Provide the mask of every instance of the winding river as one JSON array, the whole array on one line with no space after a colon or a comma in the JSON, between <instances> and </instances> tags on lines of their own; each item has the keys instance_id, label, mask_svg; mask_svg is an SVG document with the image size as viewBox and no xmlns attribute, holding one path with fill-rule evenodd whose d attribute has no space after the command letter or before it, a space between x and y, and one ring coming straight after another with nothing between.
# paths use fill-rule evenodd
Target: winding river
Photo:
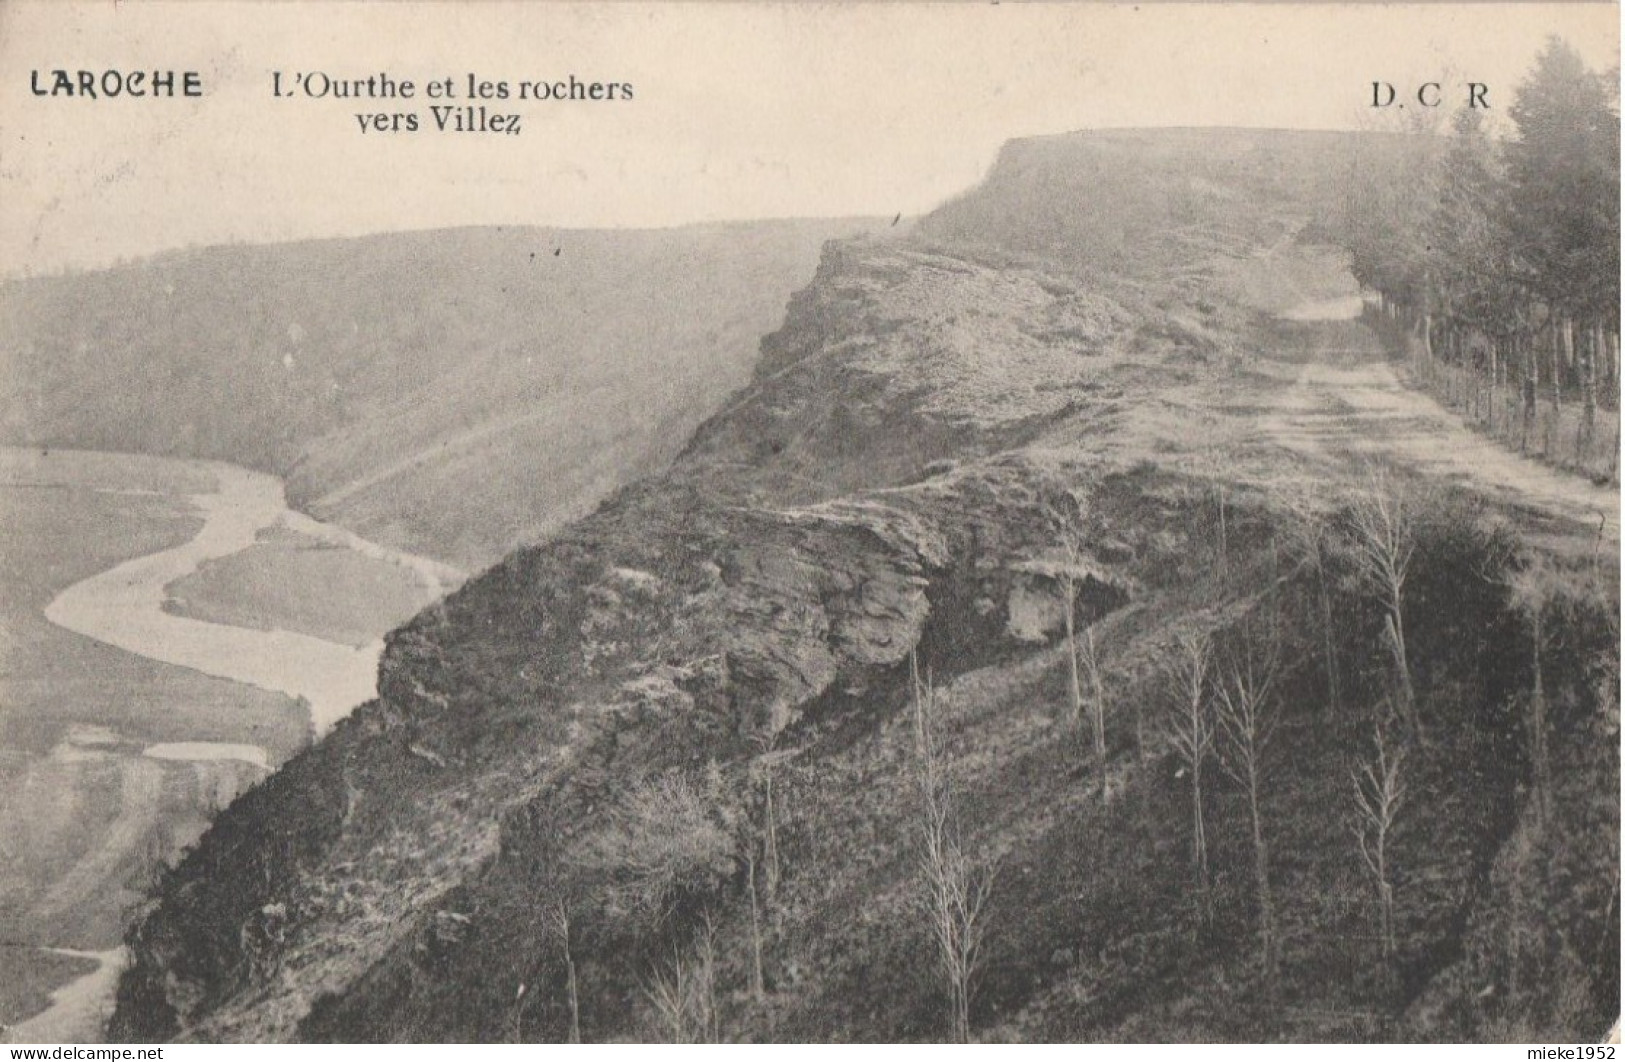
<instances>
[{"instance_id":1,"label":"winding river","mask_svg":"<svg viewBox=\"0 0 1625 1062\"><path fill-rule=\"evenodd\" d=\"M313 729L319 736L358 705L375 696L381 638L358 649L300 633L229 626L165 612L169 586L197 571L200 565L253 548L261 531L278 526L407 569L436 598L460 581L461 573L437 562L392 550L288 509L280 479L218 462L185 462L214 476L218 490L188 496L204 523L192 539L178 546L132 559L66 587L43 610L50 623L140 656L299 699L308 706ZM49 1008L9 1029L7 1038L16 1043L91 1042L99 1037L124 959L122 949L91 952L49 949L96 961L95 970L53 991ZM258 745L197 741L173 741L144 747L141 758L151 761L242 761L266 772L274 766L266 750Z\"/></svg>"},{"instance_id":2,"label":"winding river","mask_svg":"<svg viewBox=\"0 0 1625 1062\"><path fill-rule=\"evenodd\" d=\"M45 608L46 618L57 625L141 656L306 700L316 732L322 733L354 707L374 695L381 639L358 650L299 633L228 626L176 615L163 611L168 585L194 573L204 561L226 557L254 546L259 531L281 524L308 531L313 526L348 543L351 536L289 512L280 480L230 465L211 463L206 467L217 476L219 492L190 496L205 522L195 538L177 547L134 559L66 588ZM440 565L394 553L370 544L371 549L399 563L431 571L439 586Z\"/></svg>"}]
</instances>

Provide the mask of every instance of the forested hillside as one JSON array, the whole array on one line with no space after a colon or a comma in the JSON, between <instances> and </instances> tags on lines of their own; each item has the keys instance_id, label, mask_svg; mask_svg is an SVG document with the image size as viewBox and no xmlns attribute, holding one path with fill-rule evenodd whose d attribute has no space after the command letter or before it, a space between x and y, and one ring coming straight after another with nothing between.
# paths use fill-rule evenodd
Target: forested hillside
<instances>
[{"instance_id":1,"label":"forested hillside","mask_svg":"<svg viewBox=\"0 0 1625 1062\"><path fill-rule=\"evenodd\" d=\"M585 512L616 486L662 466L721 398L748 378L760 336L773 328L790 293L811 278L823 240L863 229L856 221L786 221L625 232L509 228L423 232L262 247L236 246L174 253L110 270L0 284L0 435L6 442L222 459L285 476L295 505L378 541L475 568Z\"/></svg>"}]
</instances>

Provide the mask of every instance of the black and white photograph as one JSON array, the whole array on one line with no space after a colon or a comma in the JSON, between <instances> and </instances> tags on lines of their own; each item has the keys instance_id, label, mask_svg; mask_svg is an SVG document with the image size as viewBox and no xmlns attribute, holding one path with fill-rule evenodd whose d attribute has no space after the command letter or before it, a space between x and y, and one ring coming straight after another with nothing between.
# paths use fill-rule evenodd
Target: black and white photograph
<instances>
[{"instance_id":1,"label":"black and white photograph","mask_svg":"<svg viewBox=\"0 0 1625 1062\"><path fill-rule=\"evenodd\" d=\"M1620 1014L1620 15L1617 3L626 3L0 0L0 1044L1575 1044L1612 1059Z\"/></svg>"}]
</instances>

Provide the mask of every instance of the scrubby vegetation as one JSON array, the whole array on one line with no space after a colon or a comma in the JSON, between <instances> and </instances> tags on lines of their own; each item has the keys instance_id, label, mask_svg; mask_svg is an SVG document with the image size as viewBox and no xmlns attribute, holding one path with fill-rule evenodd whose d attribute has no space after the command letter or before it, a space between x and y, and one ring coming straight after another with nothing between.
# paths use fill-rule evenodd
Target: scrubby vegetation
<instances>
[{"instance_id":1,"label":"scrubby vegetation","mask_svg":"<svg viewBox=\"0 0 1625 1062\"><path fill-rule=\"evenodd\" d=\"M113 1034L125 1039L686 1040L1066 1040L1583 1039L1603 1034L1618 1007L1617 568L1591 548L1592 533L1375 459L1292 450L1258 427L1275 363L1311 357L1324 336L1309 324L1287 338L1238 297L1238 262L1291 255L1317 294L1348 286L1334 253L1293 243L1314 215L1330 156L1324 137L1253 133L1180 202L1170 240L1134 257L1101 204L1070 218L1047 258L1032 228L999 249L1005 217L1052 210L1053 175L1084 167L1101 194L1131 195L1132 173L1148 173L1146 213L1179 190L1189 136L1172 133L1161 154L1135 155L1121 133L1019 145L983 189L902 242L836 245L768 340L753 381L699 430L669 472L624 489L542 546L520 550L390 636L378 698L228 811L165 882L154 914L134 930ZM1278 208L1215 217L1213 202L1262 202L1284 187ZM1127 256L1092 271L1103 246Z\"/></svg>"}]
</instances>

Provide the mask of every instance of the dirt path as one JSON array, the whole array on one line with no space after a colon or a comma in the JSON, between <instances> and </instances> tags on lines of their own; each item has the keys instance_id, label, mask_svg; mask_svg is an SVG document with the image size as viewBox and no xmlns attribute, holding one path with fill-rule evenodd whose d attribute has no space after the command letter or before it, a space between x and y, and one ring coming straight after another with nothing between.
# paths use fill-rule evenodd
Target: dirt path
<instances>
[{"instance_id":1,"label":"dirt path","mask_svg":"<svg viewBox=\"0 0 1625 1062\"><path fill-rule=\"evenodd\" d=\"M1507 507L1565 518L1593 531L1601 527L1604 541L1619 543L1619 491L1526 459L1472 430L1427 394L1402 385L1374 333L1351 318L1309 320L1281 315L1295 322L1280 352L1294 361L1274 363L1274 372L1291 378L1291 384L1269 397L1269 409L1257 416L1256 431L1271 441L1308 456L1343 461L1350 456L1382 458L1430 477L1468 487Z\"/></svg>"},{"instance_id":2,"label":"dirt path","mask_svg":"<svg viewBox=\"0 0 1625 1062\"><path fill-rule=\"evenodd\" d=\"M61 954L94 960L99 964L95 970L62 986L52 993L50 1006L39 1014L5 1030L5 1039L12 1044L39 1044L98 1043L103 1041L105 1023L110 1010L118 977L125 963L125 949L119 948L101 952L89 952L53 948L48 950Z\"/></svg>"}]
</instances>

